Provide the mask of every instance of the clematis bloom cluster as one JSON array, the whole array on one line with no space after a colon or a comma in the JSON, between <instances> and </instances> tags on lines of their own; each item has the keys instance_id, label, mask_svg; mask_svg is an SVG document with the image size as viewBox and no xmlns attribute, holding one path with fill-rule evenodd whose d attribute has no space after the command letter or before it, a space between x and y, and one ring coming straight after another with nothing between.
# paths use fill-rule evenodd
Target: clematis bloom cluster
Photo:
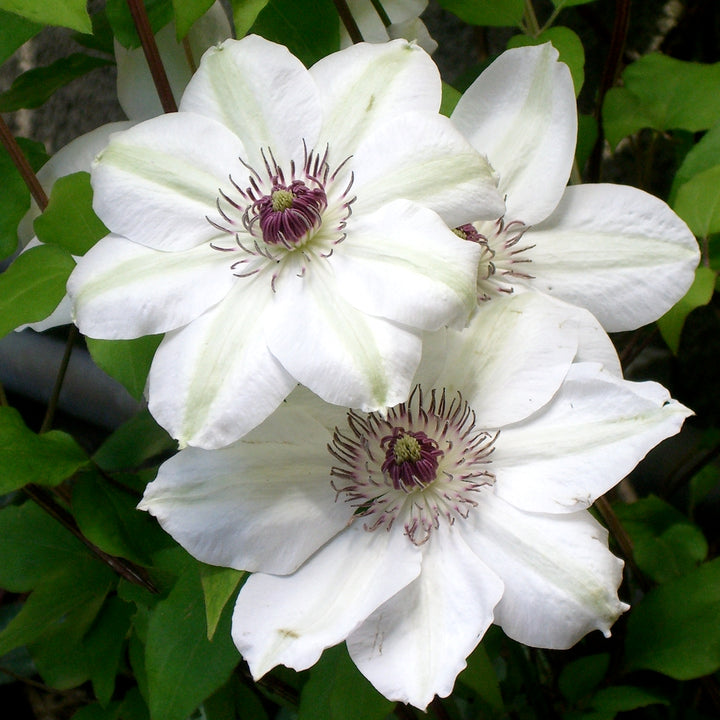
<instances>
[{"instance_id":1,"label":"clematis bloom cluster","mask_svg":"<svg viewBox=\"0 0 720 720\"><path fill-rule=\"evenodd\" d=\"M87 253L68 282L77 324L87 336L115 339L165 332L150 372L147 389L150 411L179 440L181 451L162 465L140 502L185 549L204 562L254 572L239 593L233 617L233 638L257 679L280 663L301 671L315 663L324 649L344 641L359 670L387 697L425 708L435 695L445 696L491 622L527 645L565 649L595 628L606 634L627 605L618 598L623 563L608 550L607 534L587 508L631 471L651 448L678 430L690 412L657 384L625 381L607 331L654 320L681 297L691 282L698 249L684 224L661 201L630 188L603 185L566 188L575 143L576 111L569 73L550 45L504 53L469 89L450 119L439 116L440 80L431 58L413 43L358 44L305 68L283 47L253 36L223 43L206 53L175 114L153 118L113 137L92 168L96 212L113 233Z\"/></svg>"}]
</instances>

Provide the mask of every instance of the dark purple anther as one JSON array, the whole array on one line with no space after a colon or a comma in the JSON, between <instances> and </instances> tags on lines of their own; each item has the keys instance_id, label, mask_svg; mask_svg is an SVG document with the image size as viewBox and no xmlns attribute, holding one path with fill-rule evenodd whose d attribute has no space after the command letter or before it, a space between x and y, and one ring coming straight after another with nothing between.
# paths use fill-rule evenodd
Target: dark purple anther
<instances>
[{"instance_id":1,"label":"dark purple anther","mask_svg":"<svg viewBox=\"0 0 720 720\"><path fill-rule=\"evenodd\" d=\"M392 434L382 438L381 445L386 451L386 457L381 470L389 476L395 489L409 491L427 486L436 479L438 460L443 454L436 441L430 438L423 431L409 432L402 428L395 427Z\"/></svg>"}]
</instances>

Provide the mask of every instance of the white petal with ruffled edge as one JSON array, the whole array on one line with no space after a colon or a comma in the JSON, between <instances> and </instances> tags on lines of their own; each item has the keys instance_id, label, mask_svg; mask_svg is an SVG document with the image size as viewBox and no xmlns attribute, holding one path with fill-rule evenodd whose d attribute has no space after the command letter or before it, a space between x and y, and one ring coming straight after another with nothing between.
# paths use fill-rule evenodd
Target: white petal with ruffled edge
<instances>
[{"instance_id":1,"label":"white petal with ruffled edge","mask_svg":"<svg viewBox=\"0 0 720 720\"><path fill-rule=\"evenodd\" d=\"M162 252L148 248L116 235L108 235L88 251L68 280L68 293L73 299L75 320L82 333L93 338L126 339L173 330L190 322L221 300L239 280L233 275L227 256L204 245L181 252Z\"/></svg>"},{"instance_id":2,"label":"white petal with ruffled edge","mask_svg":"<svg viewBox=\"0 0 720 720\"><path fill-rule=\"evenodd\" d=\"M221 233L207 221L207 216L217 217L216 202L220 188L231 194L233 190L227 176L234 171L248 175L239 159L245 152L242 142L224 126L206 117L189 113L171 113L149 120L113 137L94 165L92 175L94 194L93 207L108 229L133 241L158 250L185 250L217 237Z\"/></svg>"},{"instance_id":3,"label":"white petal with ruffled edge","mask_svg":"<svg viewBox=\"0 0 720 720\"><path fill-rule=\"evenodd\" d=\"M247 153L242 159L259 168L264 168L260 148L269 148L279 162L288 162L292 158L302 161L304 140L310 150L315 145L322 118L318 92L308 71L285 47L256 36L246 36L241 42L229 41L210 49L203 57L203 61L188 86L180 104L180 111L202 114L221 123L242 139Z\"/></svg>"},{"instance_id":4,"label":"white petal with ruffled edge","mask_svg":"<svg viewBox=\"0 0 720 720\"><path fill-rule=\"evenodd\" d=\"M233 615L232 634L235 644L248 663L254 678L259 678L275 666L281 664L300 670L310 667L318 660L323 650L342 641L380 605L411 582L420 573L421 551L399 533L367 532L357 522L323 547L293 575L283 576L256 574L249 579L240 592Z\"/></svg>"},{"instance_id":5,"label":"white petal with ruffled edge","mask_svg":"<svg viewBox=\"0 0 720 720\"><path fill-rule=\"evenodd\" d=\"M496 444L493 465L497 478L497 494L522 509L537 512L571 512L584 509L628 474L649 450L666 438L677 433L691 411L670 398L669 393L657 383L637 383L626 381L594 364L578 364L571 367L559 392L540 412L518 425L504 428Z\"/></svg>"},{"instance_id":6,"label":"white petal with ruffled edge","mask_svg":"<svg viewBox=\"0 0 720 720\"><path fill-rule=\"evenodd\" d=\"M406 400L410 390L410 383L421 356L421 343L419 335L386 320L365 314L344 301L343 294L330 270L319 261L301 278L290 272L279 278L271 315L265 329L269 348L291 375L326 401L369 411L383 409Z\"/></svg>"},{"instance_id":7,"label":"white petal with ruffled edge","mask_svg":"<svg viewBox=\"0 0 720 720\"><path fill-rule=\"evenodd\" d=\"M503 594L503 583L467 545L463 538L463 523L459 522L451 527L443 524L433 533L429 542L423 548L421 575L382 605L347 639L348 650L358 668L384 696L392 700L410 703L423 711L436 694L443 698L451 693L457 676L466 665L466 659L478 643L493 620L493 609Z\"/></svg>"},{"instance_id":8,"label":"white petal with ruffled edge","mask_svg":"<svg viewBox=\"0 0 720 720\"><path fill-rule=\"evenodd\" d=\"M462 332L448 331L446 335L426 335L424 352L428 354L428 364L423 363L416 379L427 391L430 387L445 388L449 396L459 391L475 412L477 426L492 429L525 418L546 404L559 388L574 358L577 347L577 333L570 327L562 329L568 314L563 307L527 293L506 299L499 299L479 308L468 327ZM432 377L433 368L437 373L437 352L445 353L443 368L436 377ZM440 351L429 344L440 343Z\"/></svg>"},{"instance_id":9,"label":"white petal with ruffled edge","mask_svg":"<svg viewBox=\"0 0 720 720\"><path fill-rule=\"evenodd\" d=\"M600 184L568 187L555 212L542 223L526 232L523 240L535 246L528 253L532 261L527 270L535 277L528 283L533 287L589 309L609 332L633 329L656 320L678 301L690 287L699 258L697 242L685 223L661 200L638 189L622 185Z\"/></svg>"},{"instance_id":10,"label":"white petal with ruffled edge","mask_svg":"<svg viewBox=\"0 0 720 720\"><path fill-rule=\"evenodd\" d=\"M147 486L139 509L148 510L175 539L194 556L203 562L246 570L282 574L294 572L308 557L350 522L354 509L346 503L336 502L330 483L331 458L326 447L332 436L308 414L283 404L266 421L239 442L227 447L212 451L188 448L161 465L156 479Z\"/></svg>"},{"instance_id":11,"label":"white petal with ruffled edge","mask_svg":"<svg viewBox=\"0 0 720 720\"><path fill-rule=\"evenodd\" d=\"M507 198L506 219L533 224L547 217L558 203L568 180L574 157L577 129L577 111L573 83L568 67L557 60L558 53L549 42L543 45L508 50L487 68L462 96L451 116L453 122L477 150L487 155L489 162L500 176L499 189Z\"/></svg>"},{"instance_id":12,"label":"white petal with ruffled edge","mask_svg":"<svg viewBox=\"0 0 720 720\"><path fill-rule=\"evenodd\" d=\"M447 323L454 323L463 328L476 302L476 275L480 250L479 245L462 240L452 233L436 214L419 205L403 200L397 200L382 207L371 215L358 215L348 229L353 239L329 260L337 280L337 287L348 302L364 312L422 329L434 330Z\"/></svg>"},{"instance_id":13,"label":"white petal with ruffled edge","mask_svg":"<svg viewBox=\"0 0 720 720\"><path fill-rule=\"evenodd\" d=\"M267 277L258 276L239 284L226 296L225 300L185 327L167 334L156 352L148 378L147 392L150 411L158 421L182 445L192 445L211 449L221 447L237 440L269 416L290 392L297 382L280 364L267 348L265 335L266 311L272 299Z\"/></svg>"},{"instance_id":14,"label":"white petal with ruffled edge","mask_svg":"<svg viewBox=\"0 0 720 720\"><path fill-rule=\"evenodd\" d=\"M417 46L401 39L380 44L361 43L321 59L310 70L320 92L324 118L321 141L330 143L333 153L340 157L352 155L377 125L403 112L414 111L436 114L440 106L441 86L439 71L427 53Z\"/></svg>"},{"instance_id":15,"label":"white petal with ruffled edge","mask_svg":"<svg viewBox=\"0 0 720 720\"><path fill-rule=\"evenodd\" d=\"M497 218L505 212L504 200L496 187L496 179L486 160L465 141L446 117L404 112L376 126L359 146L353 155L352 165L355 175L354 191L358 198L355 210L359 212L370 212L386 203L388 198L402 197L416 202L437 212L451 228L483 218Z\"/></svg>"},{"instance_id":16,"label":"white petal with ruffled edge","mask_svg":"<svg viewBox=\"0 0 720 720\"><path fill-rule=\"evenodd\" d=\"M531 514L520 511L493 494L492 487L482 491L478 505L466 521L470 526L463 535L470 546L501 579L505 586L502 598L495 609L495 623L501 626L508 636L526 645L558 649L569 648L590 631L598 629L608 636L615 619L629 607L618 600L617 589L621 581L623 563L607 549L607 532L585 511L564 515Z\"/></svg>"}]
</instances>

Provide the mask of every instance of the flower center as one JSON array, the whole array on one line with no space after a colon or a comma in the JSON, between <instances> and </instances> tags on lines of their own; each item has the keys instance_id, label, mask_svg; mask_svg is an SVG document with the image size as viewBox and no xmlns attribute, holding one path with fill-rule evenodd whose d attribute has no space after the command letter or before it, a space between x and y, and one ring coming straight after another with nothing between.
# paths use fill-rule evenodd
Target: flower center
<instances>
[{"instance_id":1,"label":"flower center","mask_svg":"<svg viewBox=\"0 0 720 720\"><path fill-rule=\"evenodd\" d=\"M417 487L425 487L435 480L438 466L438 460L443 454L436 441L430 438L423 431L413 432L408 432L404 428L394 427L391 435L387 435L381 439L381 447L386 447L385 459L382 465L382 471L388 474L392 481L393 488L397 490L405 490L409 491Z\"/></svg>"},{"instance_id":2,"label":"flower center","mask_svg":"<svg viewBox=\"0 0 720 720\"><path fill-rule=\"evenodd\" d=\"M477 504L480 488L494 483L494 476L488 467L496 436L475 428L475 414L458 393L449 403L445 391L431 391L428 403L424 401L422 390L418 385L407 402L391 409L385 419L374 412L366 415L351 411L347 415L347 429L336 428L329 451L338 463L331 470L333 490L356 508L356 515L366 518L365 529L370 532L384 526L388 531L396 522L401 523L410 541L417 545L425 543L443 518L452 525L458 518L465 518Z\"/></svg>"},{"instance_id":3,"label":"flower center","mask_svg":"<svg viewBox=\"0 0 720 720\"><path fill-rule=\"evenodd\" d=\"M261 230L264 242L271 245L283 245L287 247L299 244L321 225L323 212L327 206L327 197L323 187L308 187L305 182L298 180L292 181L288 187L282 184L276 179L271 193L262 197L250 206L245 214L246 227L252 228L253 224L257 221Z\"/></svg>"},{"instance_id":4,"label":"flower center","mask_svg":"<svg viewBox=\"0 0 720 720\"><path fill-rule=\"evenodd\" d=\"M528 227L522 221L512 221L508 223L502 218L494 222L490 221L464 225L454 229L455 233L462 238L479 244L482 248L478 274L478 301L486 301L501 294L509 294L514 292L514 284L534 278L530 274L520 269L521 264L531 263L531 259L524 254L535 246L519 244Z\"/></svg>"}]
</instances>

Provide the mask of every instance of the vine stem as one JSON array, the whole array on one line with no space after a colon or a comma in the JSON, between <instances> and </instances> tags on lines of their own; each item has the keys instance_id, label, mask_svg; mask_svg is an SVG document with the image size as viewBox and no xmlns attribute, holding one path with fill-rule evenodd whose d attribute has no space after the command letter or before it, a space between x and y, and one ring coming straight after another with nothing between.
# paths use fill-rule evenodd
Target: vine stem
<instances>
[{"instance_id":1,"label":"vine stem","mask_svg":"<svg viewBox=\"0 0 720 720\"><path fill-rule=\"evenodd\" d=\"M64 352L49 402L39 433L44 433L51 429L60 394L67 370L73 347L79 333L78 328L73 324L69 330Z\"/></svg>"},{"instance_id":2,"label":"vine stem","mask_svg":"<svg viewBox=\"0 0 720 720\"><path fill-rule=\"evenodd\" d=\"M166 72L162 62L155 38L153 34L143 0L127 0L127 4L131 13L153 80L155 84L162 107L165 113L177 112L178 108L172 92Z\"/></svg>"},{"instance_id":3,"label":"vine stem","mask_svg":"<svg viewBox=\"0 0 720 720\"><path fill-rule=\"evenodd\" d=\"M386 28L390 26L392 23L384 8L379 0L371 0L373 7L383 23Z\"/></svg>"},{"instance_id":4,"label":"vine stem","mask_svg":"<svg viewBox=\"0 0 720 720\"><path fill-rule=\"evenodd\" d=\"M24 155L12 133L0 114L0 139L2 143L38 206L42 212L47 206L48 202L48 198L35 173Z\"/></svg>"},{"instance_id":5,"label":"vine stem","mask_svg":"<svg viewBox=\"0 0 720 720\"><path fill-rule=\"evenodd\" d=\"M353 43L358 43L363 42L363 38L358 26L347 4L346 0L333 0L339 16L349 35Z\"/></svg>"},{"instance_id":6,"label":"vine stem","mask_svg":"<svg viewBox=\"0 0 720 720\"><path fill-rule=\"evenodd\" d=\"M9 405L9 403L3 387L2 383L0 383L0 407Z\"/></svg>"},{"instance_id":7,"label":"vine stem","mask_svg":"<svg viewBox=\"0 0 720 720\"><path fill-rule=\"evenodd\" d=\"M159 592L150 579L146 577L143 569L136 566L128 560L110 555L99 548L84 536L71 514L55 501L45 488L33 484L29 484L23 487L23 491L44 510L64 526L97 557L123 578L132 583L143 587L155 595Z\"/></svg>"},{"instance_id":8,"label":"vine stem","mask_svg":"<svg viewBox=\"0 0 720 720\"><path fill-rule=\"evenodd\" d=\"M540 28L534 8L531 0L525 0L525 4L524 17L527 33L536 38L540 33Z\"/></svg>"}]
</instances>

